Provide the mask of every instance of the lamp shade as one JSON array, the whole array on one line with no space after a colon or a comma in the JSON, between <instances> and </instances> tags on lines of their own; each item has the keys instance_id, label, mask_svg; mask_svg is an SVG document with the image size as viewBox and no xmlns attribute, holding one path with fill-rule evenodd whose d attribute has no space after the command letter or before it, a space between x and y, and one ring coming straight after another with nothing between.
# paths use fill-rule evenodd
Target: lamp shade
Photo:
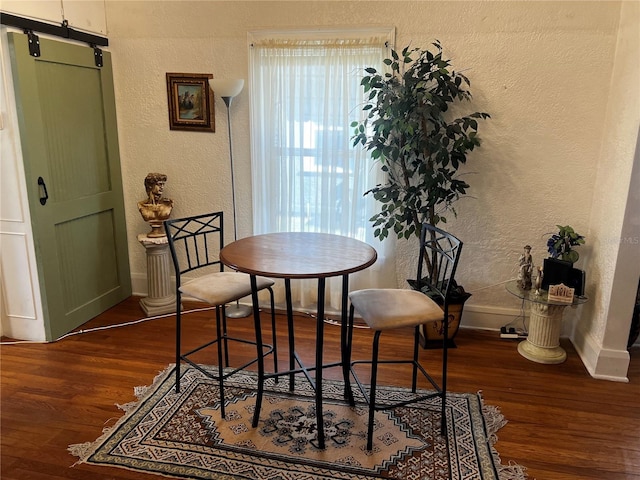
<instances>
[{"instance_id":1,"label":"lamp shade","mask_svg":"<svg viewBox=\"0 0 640 480\"><path fill-rule=\"evenodd\" d=\"M238 95L242 90L244 85L244 79L209 79L209 83L210 87L215 93L221 97L234 97Z\"/></svg>"}]
</instances>

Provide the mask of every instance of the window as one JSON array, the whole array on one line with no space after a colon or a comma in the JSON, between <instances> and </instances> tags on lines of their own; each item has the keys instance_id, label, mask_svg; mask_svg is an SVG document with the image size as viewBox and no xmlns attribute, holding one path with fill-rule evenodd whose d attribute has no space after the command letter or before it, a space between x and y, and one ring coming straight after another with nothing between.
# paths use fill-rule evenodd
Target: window
<instances>
[{"instance_id":1,"label":"window","mask_svg":"<svg viewBox=\"0 0 640 480\"><path fill-rule=\"evenodd\" d=\"M351 146L351 122L361 119L366 98L360 83L366 67L382 69L393 40L393 28L389 29L310 32L291 31L281 32L254 32L250 34L250 74L253 204L253 228L255 234L286 231L314 231L344 235L366 241L378 249L380 263L385 261L380 242L374 238L369 218L375 213L376 204L371 196L363 193L380 182L381 173L364 150ZM377 282L368 281L367 286L374 286Z\"/></svg>"}]
</instances>

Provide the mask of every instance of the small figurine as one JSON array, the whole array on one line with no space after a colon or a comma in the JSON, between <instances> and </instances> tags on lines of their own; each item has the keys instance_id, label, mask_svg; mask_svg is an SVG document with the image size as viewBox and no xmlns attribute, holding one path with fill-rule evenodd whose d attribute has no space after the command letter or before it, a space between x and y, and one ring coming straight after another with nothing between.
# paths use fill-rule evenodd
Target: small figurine
<instances>
[{"instance_id":1,"label":"small figurine","mask_svg":"<svg viewBox=\"0 0 640 480\"><path fill-rule=\"evenodd\" d=\"M531 254L531 245L524 245L524 253L520 256L519 261L519 269L517 279L517 286L523 290L530 290L532 287L532 282L533 262Z\"/></svg>"},{"instance_id":2,"label":"small figurine","mask_svg":"<svg viewBox=\"0 0 640 480\"><path fill-rule=\"evenodd\" d=\"M150 224L151 228L151 232L146 235L149 237L161 237L166 236L163 225L163 221L169 218L173 207L173 200L162 197L164 186L167 180L167 176L159 173L149 173L146 177L144 183L147 194L147 198L137 203L139 210L144 220Z\"/></svg>"},{"instance_id":3,"label":"small figurine","mask_svg":"<svg viewBox=\"0 0 640 480\"><path fill-rule=\"evenodd\" d=\"M535 282L535 295L539 296L542 285L542 282L544 277L544 273L542 267L537 267L537 276Z\"/></svg>"}]
</instances>

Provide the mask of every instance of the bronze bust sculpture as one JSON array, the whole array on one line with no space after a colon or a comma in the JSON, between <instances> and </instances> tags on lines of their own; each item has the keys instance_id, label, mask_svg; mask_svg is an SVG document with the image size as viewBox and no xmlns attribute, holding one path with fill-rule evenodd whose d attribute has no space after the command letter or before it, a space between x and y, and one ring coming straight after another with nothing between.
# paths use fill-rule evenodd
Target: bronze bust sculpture
<instances>
[{"instance_id":1,"label":"bronze bust sculpture","mask_svg":"<svg viewBox=\"0 0 640 480\"><path fill-rule=\"evenodd\" d=\"M159 173L149 173L145 178L144 183L147 194L147 198L137 203L138 207L143 219L151 225L151 232L146 235L149 237L159 237L166 236L163 225L163 221L170 217L173 206L173 200L163 197L164 186L167 180L167 176Z\"/></svg>"}]
</instances>

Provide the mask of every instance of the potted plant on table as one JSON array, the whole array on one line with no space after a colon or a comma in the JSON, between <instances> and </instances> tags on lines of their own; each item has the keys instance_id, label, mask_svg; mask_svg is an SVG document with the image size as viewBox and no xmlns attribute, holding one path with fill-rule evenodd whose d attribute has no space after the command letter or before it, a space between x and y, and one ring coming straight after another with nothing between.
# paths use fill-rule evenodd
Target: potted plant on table
<instances>
[{"instance_id":1,"label":"potted plant on table","mask_svg":"<svg viewBox=\"0 0 640 480\"><path fill-rule=\"evenodd\" d=\"M383 61L390 71L380 73L374 68L367 68L361 84L368 95L368 102L362 109L368 115L360 122L353 122L353 146L362 145L380 165L387 178L386 183L377 185L366 192L382 204L381 211L372 217L375 236L382 240L392 232L399 238L420 237L422 223L446 223L448 213L457 214L453 204L468 191L469 184L458 176L459 169L466 163L468 154L481 144L477 135L478 121L491 117L485 112L476 112L463 116L456 116L450 107L461 102L471 100L470 83L466 76L452 69L450 60L444 58L441 45L437 40L433 45L435 51L406 47L400 53L391 50L391 57ZM459 285L452 294L451 302L460 304L459 311L449 323L448 338L453 339L458 330L463 304L471 296ZM422 327L423 347L442 344L443 333L441 324L432 332ZM432 272L434 267L426 257L426 273ZM415 281L409 281L413 289L422 289Z\"/></svg>"},{"instance_id":2,"label":"potted plant on table","mask_svg":"<svg viewBox=\"0 0 640 480\"><path fill-rule=\"evenodd\" d=\"M579 258L579 253L572 248L574 247L585 244L585 237L575 232L571 226L565 226L557 225L558 233L551 235L547 242L548 251L552 259L558 259L574 264Z\"/></svg>"},{"instance_id":3,"label":"potted plant on table","mask_svg":"<svg viewBox=\"0 0 640 480\"><path fill-rule=\"evenodd\" d=\"M579 272L573 268L573 264L579 260L579 254L574 248L585 244L585 237L579 234L570 226L556 225L558 229L557 233L551 234L547 241L547 246L550 257L543 259L543 265L541 287L545 290L551 285L562 283L575 287L577 286L579 294L583 294L583 277L576 278L574 271Z\"/></svg>"}]
</instances>

